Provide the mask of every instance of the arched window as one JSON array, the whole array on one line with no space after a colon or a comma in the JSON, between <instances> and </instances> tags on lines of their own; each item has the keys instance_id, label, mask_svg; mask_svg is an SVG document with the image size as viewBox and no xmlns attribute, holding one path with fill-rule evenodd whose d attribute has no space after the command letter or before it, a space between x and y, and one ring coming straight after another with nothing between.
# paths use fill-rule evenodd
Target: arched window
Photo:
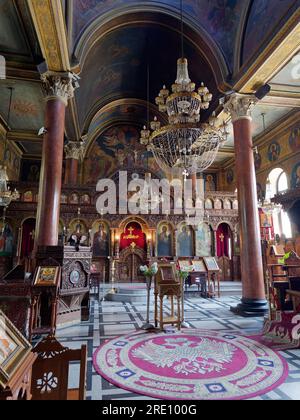
<instances>
[{"instance_id":1,"label":"arched window","mask_svg":"<svg viewBox=\"0 0 300 420\"><path fill-rule=\"evenodd\" d=\"M274 168L269 175L268 180L266 191L266 199L272 199L276 195L287 190L288 190L288 179L286 173L280 168ZM273 219L274 227L275 234L283 235L287 238L292 238L292 232L291 223L288 214L284 210L280 210L282 211L278 213L273 215Z\"/></svg>"}]
</instances>

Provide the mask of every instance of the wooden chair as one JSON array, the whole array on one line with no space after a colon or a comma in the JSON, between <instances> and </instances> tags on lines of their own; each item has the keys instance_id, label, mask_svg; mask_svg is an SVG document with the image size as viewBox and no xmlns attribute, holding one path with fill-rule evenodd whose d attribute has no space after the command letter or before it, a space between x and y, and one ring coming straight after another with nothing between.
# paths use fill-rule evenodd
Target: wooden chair
<instances>
[{"instance_id":1,"label":"wooden chair","mask_svg":"<svg viewBox=\"0 0 300 420\"><path fill-rule=\"evenodd\" d=\"M80 350L71 350L61 345L54 337L50 335L38 344L33 351L38 356L33 366L31 391L33 400L54 400L58 401L71 400L85 400L85 393L87 354L87 350L86 346L82 346ZM75 389L69 389L69 374L71 362L80 362L80 368L79 387Z\"/></svg>"},{"instance_id":2,"label":"wooden chair","mask_svg":"<svg viewBox=\"0 0 300 420\"><path fill-rule=\"evenodd\" d=\"M171 264L161 264L156 278L154 296L155 294L155 325L157 328L158 322L162 331L165 325L177 325L178 330L181 330L182 314L182 309L181 305L182 299L183 285L181 281L177 278L176 273L175 266ZM163 306L165 297L169 297L171 306L171 313L170 317L164 317ZM177 313L175 313L175 305L174 298L178 299L177 300ZM158 297L159 299L159 305L158 302Z\"/></svg>"}]
</instances>

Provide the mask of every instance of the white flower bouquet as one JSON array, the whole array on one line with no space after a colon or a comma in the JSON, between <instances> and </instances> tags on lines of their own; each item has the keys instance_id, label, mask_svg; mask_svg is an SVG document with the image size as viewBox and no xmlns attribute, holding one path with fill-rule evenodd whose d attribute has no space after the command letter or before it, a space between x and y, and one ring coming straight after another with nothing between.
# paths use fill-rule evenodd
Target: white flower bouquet
<instances>
[{"instance_id":1,"label":"white flower bouquet","mask_svg":"<svg viewBox=\"0 0 300 420\"><path fill-rule=\"evenodd\" d=\"M158 272L158 263L153 263L152 265L148 267L149 266L141 266L140 268L140 272L146 277L151 277L155 276Z\"/></svg>"}]
</instances>

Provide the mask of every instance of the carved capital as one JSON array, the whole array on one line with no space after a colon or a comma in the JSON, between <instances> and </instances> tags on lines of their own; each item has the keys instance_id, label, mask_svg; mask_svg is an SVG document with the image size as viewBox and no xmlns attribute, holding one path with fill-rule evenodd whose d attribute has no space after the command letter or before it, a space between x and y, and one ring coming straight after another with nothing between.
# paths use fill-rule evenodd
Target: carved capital
<instances>
[{"instance_id":1,"label":"carved capital","mask_svg":"<svg viewBox=\"0 0 300 420\"><path fill-rule=\"evenodd\" d=\"M70 141L65 147L64 149L66 154L66 159L69 159L82 160L84 155L85 147L83 142L72 142Z\"/></svg>"},{"instance_id":2,"label":"carved capital","mask_svg":"<svg viewBox=\"0 0 300 420\"><path fill-rule=\"evenodd\" d=\"M232 123L240 119L246 118L251 119L252 110L255 105L259 100L253 95L245 95L234 93L230 98L224 106L224 111L232 117Z\"/></svg>"},{"instance_id":3,"label":"carved capital","mask_svg":"<svg viewBox=\"0 0 300 420\"><path fill-rule=\"evenodd\" d=\"M78 78L72 73L47 72L40 76L43 83L42 87L47 101L51 100L56 99L62 100L67 107L69 99L73 98L75 89L79 86L78 83Z\"/></svg>"}]
</instances>

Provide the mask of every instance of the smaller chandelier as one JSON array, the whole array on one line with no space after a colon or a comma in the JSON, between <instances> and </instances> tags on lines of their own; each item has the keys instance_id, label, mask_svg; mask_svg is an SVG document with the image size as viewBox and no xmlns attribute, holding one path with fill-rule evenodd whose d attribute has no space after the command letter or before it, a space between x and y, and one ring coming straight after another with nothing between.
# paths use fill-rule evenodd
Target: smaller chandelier
<instances>
[{"instance_id":1,"label":"smaller chandelier","mask_svg":"<svg viewBox=\"0 0 300 420\"><path fill-rule=\"evenodd\" d=\"M17 190L13 191L11 191L9 186L7 184L7 178L8 180L7 174L6 167L1 165L0 168L0 207L2 207L6 208L10 205L12 201L16 201L20 198L20 194Z\"/></svg>"},{"instance_id":2,"label":"smaller chandelier","mask_svg":"<svg viewBox=\"0 0 300 420\"><path fill-rule=\"evenodd\" d=\"M275 204L270 201L266 200L263 200L258 203L258 207L262 210L264 214L272 216L280 213L282 209L282 208L281 204Z\"/></svg>"},{"instance_id":3,"label":"smaller chandelier","mask_svg":"<svg viewBox=\"0 0 300 420\"><path fill-rule=\"evenodd\" d=\"M188 62L186 58L180 58L177 63L177 78L175 82L172 86L172 93L164 86L156 99L156 103L159 107L159 111L168 115L168 125L162 127L156 116L150 124L150 129L145 126L141 133L141 144L145 145L153 154L160 168L167 172L177 170L181 170L183 175L186 177L191 174L199 173L210 167L215 160L220 146L225 142L226 130L218 125L218 120L213 112L207 124L200 124L200 118L201 110L207 110L213 97L203 82L196 92L196 85L190 80L188 69Z\"/></svg>"}]
</instances>

